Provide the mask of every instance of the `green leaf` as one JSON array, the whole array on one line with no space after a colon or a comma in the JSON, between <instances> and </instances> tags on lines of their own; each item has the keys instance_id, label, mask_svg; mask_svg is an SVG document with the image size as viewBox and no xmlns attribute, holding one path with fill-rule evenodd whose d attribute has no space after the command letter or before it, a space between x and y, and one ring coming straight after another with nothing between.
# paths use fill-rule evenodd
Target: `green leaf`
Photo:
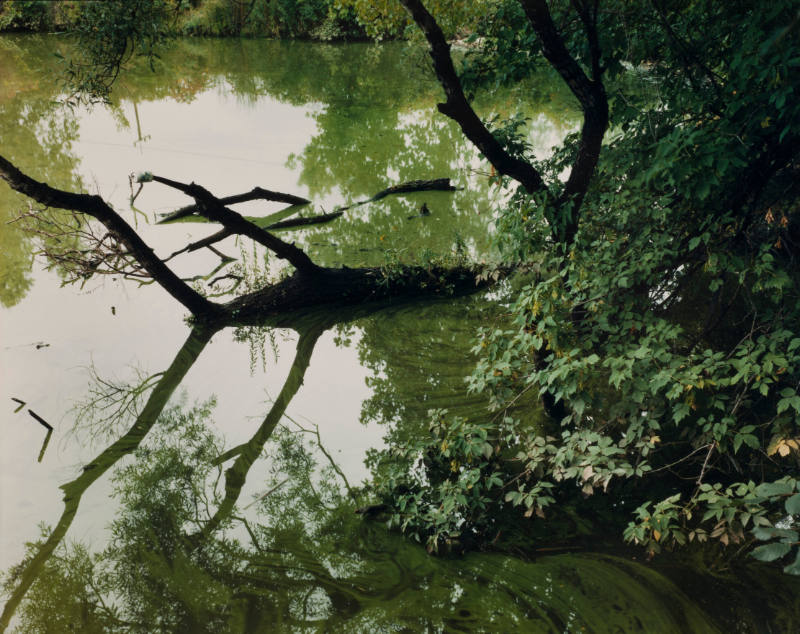
<instances>
[{"instance_id":1,"label":"green leaf","mask_svg":"<svg viewBox=\"0 0 800 634\"><path fill-rule=\"evenodd\" d=\"M766 562L770 562L778 559L786 555L791 549L790 544L776 542L773 543L762 545L756 548L750 553L755 559Z\"/></svg>"},{"instance_id":2,"label":"green leaf","mask_svg":"<svg viewBox=\"0 0 800 634\"><path fill-rule=\"evenodd\" d=\"M783 572L787 574L796 575L800 575L800 549L798 549L796 558L793 563L788 565L783 568Z\"/></svg>"},{"instance_id":3,"label":"green leaf","mask_svg":"<svg viewBox=\"0 0 800 634\"><path fill-rule=\"evenodd\" d=\"M797 541L799 537L797 531L772 527L758 527L753 530L754 536L761 541L764 541L775 538L781 538L781 541L785 543Z\"/></svg>"},{"instance_id":4,"label":"green leaf","mask_svg":"<svg viewBox=\"0 0 800 634\"><path fill-rule=\"evenodd\" d=\"M777 481L779 482L765 483L760 484L755 490L756 495L766 497L772 497L786 495L790 495L794 492L794 487L793 483Z\"/></svg>"},{"instance_id":5,"label":"green leaf","mask_svg":"<svg viewBox=\"0 0 800 634\"><path fill-rule=\"evenodd\" d=\"M800 492L788 498L785 502L785 508L787 513L794 515L800 515Z\"/></svg>"}]
</instances>

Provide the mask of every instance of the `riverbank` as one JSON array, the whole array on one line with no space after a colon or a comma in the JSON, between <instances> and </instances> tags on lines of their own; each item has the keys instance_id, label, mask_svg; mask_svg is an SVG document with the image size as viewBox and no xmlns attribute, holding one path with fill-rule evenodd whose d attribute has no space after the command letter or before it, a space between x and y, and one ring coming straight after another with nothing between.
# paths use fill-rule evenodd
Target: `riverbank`
<instances>
[{"instance_id":1,"label":"riverbank","mask_svg":"<svg viewBox=\"0 0 800 634\"><path fill-rule=\"evenodd\" d=\"M363 41L375 36L385 39L392 36L389 32L368 34L353 8L337 0L252 0L248 2L230 2L226 0L194 0L190 2L167 0L160 2L138 0L129 4L133 20L151 21L158 29L166 24L174 34L190 36L241 37L260 37L322 41ZM46 2L35 0L0 0L0 32L36 32L40 33L71 32L93 21L104 3L80 2L69 0Z\"/></svg>"}]
</instances>

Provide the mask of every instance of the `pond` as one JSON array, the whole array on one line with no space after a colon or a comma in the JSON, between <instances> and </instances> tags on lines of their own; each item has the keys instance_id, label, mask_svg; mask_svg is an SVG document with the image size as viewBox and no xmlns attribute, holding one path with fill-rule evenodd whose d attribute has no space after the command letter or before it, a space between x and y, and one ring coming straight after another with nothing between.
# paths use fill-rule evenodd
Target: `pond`
<instances>
[{"instance_id":1,"label":"pond","mask_svg":"<svg viewBox=\"0 0 800 634\"><path fill-rule=\"evenodd\" d=\"M0 489L0 567L4 572L3 630L32 631L443 631L628 632L789 631L798 627L795 588L768 567L748 566L726 575L665 556L649 564L638 551L563 545L559 535L514 557L494 551L439 558L356 510L367 502L361 486L371 478L368 453L427 430L429 409L444 408L465 417L486 416L486 402L465 389L476 329L501 317L507 288L456 299L376 305L312 312L286 327L251 326L210 332L190 327L185 309L157 286L114 274L86 277L69 270L68 255L87 226L54 215L51 220L73 229L59 240L22 231L29 204L3 184L0 188L0 303L3 431ZM163 58L155 73L139 68L123 77L109 106L64 108L54 54L68 45L58 36L0 37L0 147L23 171L56 187L101 194L163 258L218 230L204 222L157 222L189 201L178 192L151 182L140 189L130 175L143 172L203 185L221 197L261 187L309 199L302 207L254 200L235 208L265 226L288 218L317 216L367 200L389 187L412 181L449 178L458 189L391 195L351 207L332 222L278 232L325 266L394 266L457 257L491 261L492 212L508 196L455 126L435 111L438 90L419 51L401 44L319 45L299 42L182 40ZM282 275L282 265L245 241L229 238L171 259L176 271L210 295L224 298ZM481 113L524 114L533 146L546 150L579 124L572 100L551 76L530 84L477 97ZM516 406L534 425L539 412L534 400ZM34 254L44 249L63 258L60 266Z\"/></svg>"}]
</instances>

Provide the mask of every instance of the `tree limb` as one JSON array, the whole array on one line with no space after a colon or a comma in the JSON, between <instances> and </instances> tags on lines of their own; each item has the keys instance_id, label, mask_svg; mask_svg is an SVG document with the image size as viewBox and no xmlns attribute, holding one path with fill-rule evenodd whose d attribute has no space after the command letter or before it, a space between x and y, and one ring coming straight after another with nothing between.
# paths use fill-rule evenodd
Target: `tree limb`
<instances>
[{"instance_id":1,"label":"tree limb","mask_svg":"<svg viewBox=\"0 0 800 634\"><path fill-rule=\"evenodd\" d=\"M255 200L265 200L277 202L283 202L292 205L302 205L309 204L311 201L301 197L274 191L267 190L260 187L254 187L251 191L236 195L220 198L219 202L224 205L228 205ZM186 217L198 211L198 204L193 204L181 208L170 214L165 215L157 224L160 224Z\"/></svg>"},{"instance_id":2,"label":"tree limb","mask_svg":"<svg viewBox=\"0 0 800 634\"><path fill-rule=\"evenodd\" d=\"M558 202L560 226L556 230L557 238L566 245L572 244L578 228L578 213L598 161L604 135L608 125L608 104L603 84L600 79L601 72L599 58L600 54L596 30L596 13L592 18L584 4L580 12L589 41L592 61L594 80L589 79L567 49L554 24L545 0L519 0L531 24L541 41L543 55L563 79L580 103L584 116L579 149L568 178Z\"/></svg>"},{"instance_id":3,"label":"tree limb","mask_svg":"<svg viewBox=\"0 0 800 634\"><path fill-rule=\"evenodd\" d=\"M450 46L447 42L441 29L433 17L419 0L399 0L408 11L412 18L422 31L431 47L430 53L438 80L445 92L446 102L438 104L439 111L455 121L465 135L483 154L499 173L509 176L522 184L529 193L546 190L546 186L540 174L531 164L509 154L502 145L490 132L474 111L466 98L460 81L455 70L450 52Z\"/></svg>"},{"instance_id":4,"label":"tree limb","mask_svg":"<svg viewBox=\"0 0 800 634\"><path fill-rule=\"evenodd\" d=\"M203 187L194 183L186 184L162 177L152 175L153 180L174 188L185 193L195 199L198 213L209 219L219 223L232 233L243 235L247 236L271 250L280 258L289 261L301 273L318 273L321 269L309 257L306 253L292 244L286 243L223 205L221 201Z\"/></svg>"},{"instance_id":5,"label":"tree limb","mask_svg":"<svg viewBox=\"0 0 800 634\"><path fill-rule=\"evenodd\" d=\"M12 189L29 197L39 203L51 207L76 211L90 216L101 222L155 280L171 295L195 315L215 316L221 314L222 310L220 306L208 300L195 291L162 262L129 224L106 203L100 196L67 192L37 181L23 173L4 157L0 156L0 177L7 182Z\"/></svg>"}]
</instances>

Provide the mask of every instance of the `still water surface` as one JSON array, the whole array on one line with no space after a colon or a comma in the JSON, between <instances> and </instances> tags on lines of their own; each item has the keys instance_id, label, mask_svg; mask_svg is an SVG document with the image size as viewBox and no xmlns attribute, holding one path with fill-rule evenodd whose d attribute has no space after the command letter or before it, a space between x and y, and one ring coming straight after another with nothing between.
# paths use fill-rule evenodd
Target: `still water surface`
<instances>
[{"instance_id":1,"label":"still water surface","mask_svg":"<svg viewBox=\"0 0 800 634\"><path fill-rule=\"evenodd\" d=\"M109 276L62 288L63 274L33 256L38 244L11 222L28 204L0 185L0 398L4 436L0 474L0 565L5 575L3 624L22 631L405 631L658 632L707 631L786 631L798 622L790 586L762 568L745 578L721 580L679 564L651 568L627 555L576 551L526 560L488 552L450 559L429 557L423 549L357 516L366 452L409 434L425 433L427 409L445 407L464 416L482 416L485 403L463 392L474 331L503 312L495 294L452 301L314 314L295 329L227 329L211 335L188 328L184 309L159 288ZM66 45L59 37L0 37L0 148L30 175L56 186L102 194L163 257L216 230L199 221L156 225L160 215L188 203L179 193L148 184L131 207L129 174L144 171L205 186L221 197L260 186L309 198L312 205L284 212L278 203L240 204L241 213L273 221L293 213L313 215L368 198L387 187L415 179L451 178L461 190L392 196L350 209L333 223L287 234L324 266L392 265L396 261L420 263L459 250L477 259L489 259L492 210L504 197L455 126L434 112L438 93L417 53L398 45L348 45L190 40L179 43L155 73L143 70L124 77L110 107L63 109L53 53ZM530 86L478 97L482 114L522 112L531 119L530 142L544 152L578 124L573 104L556 82L544 77ZM279 264L230 237L216 246L232 263L205 249L173 260L177 271L212 293L223 293L236 275L244 279L237 291L281 274ZM46 430L28 414L29 408L56 428L43 451ZM432 214L419 216L423 202Z\"/></svg>"}]
</instances>

